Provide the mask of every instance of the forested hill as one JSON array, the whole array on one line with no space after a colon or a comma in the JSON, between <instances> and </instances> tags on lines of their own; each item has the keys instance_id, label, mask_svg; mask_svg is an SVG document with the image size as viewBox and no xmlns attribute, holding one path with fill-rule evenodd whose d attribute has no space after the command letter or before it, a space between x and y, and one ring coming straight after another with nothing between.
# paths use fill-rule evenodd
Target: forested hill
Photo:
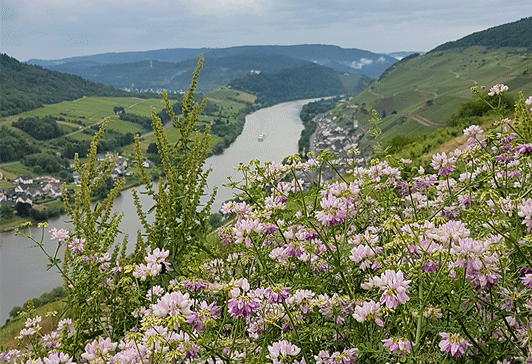
<instances>
[{"instance_id":1,"label":"forested hill","mask_svg":"<svg viewBox=\"0 0 532 364\"><path fill-rule=\"evenodd\" d=\"M436 47L432 52L458 48L466 48L472 46L483 46L489 48L502 48L506 47L517 48L526 48L532 51L532 17L528 17L515 22L505 24L487 29L479 32L473 33L456 41L448 42Z\"/></svg>"},{"instance_id":2,"label":"forested hill","mask_svg":"<svg viewBox=\"0 0 532 364\"><path fill-rule=\"evenodd\" d=\"M175 63L148 60L132 63L98 65L87 68L82 67L77 63L69 63L58 66L49 66L55 70L75 74L93 82L101 83L122 89L129 89L133 91L139 91L164 89L176 91L187 89L199 60L195 58ZM271 55L238 54L225 57L206 58L200 75L198 90L203 91L215 89L226 85L234 79L241 77L253 70L261 70L268 73L274 73L284 69L299 66L306 62L283 56Z\"/></svg>"},{"instance_id":3,"label":"forested hill","mask_svg":"<svg viewBox=\"0 0 532 364\"><path fill-rule=\"evenodd\" d=\"M130 94L111 87L87 81L78 76L66 74L23 63L5 54L0 54L0 82L1 86L0 111L0 117L13 115L40 107L44 104L51 104L80 98L84 96L130 96Z\"/></svg>"},{"instance_id":4,"label":"forested hill","mask_svg":"<svg viewBox=\"0 0 532 364\"><path fill-rule=\"evenodd\" d=\"M264 106L291 100L336 95L343 93L345 90L341 80L337 71L315 64L310 63L297 67L283 70L279 72L271 74L262 72L258 74L254 73L248 74L243 77L232 81L229 86L235 89L248 92L257 95L256 103L260 104Z\"/></svg>"}]
</instances>

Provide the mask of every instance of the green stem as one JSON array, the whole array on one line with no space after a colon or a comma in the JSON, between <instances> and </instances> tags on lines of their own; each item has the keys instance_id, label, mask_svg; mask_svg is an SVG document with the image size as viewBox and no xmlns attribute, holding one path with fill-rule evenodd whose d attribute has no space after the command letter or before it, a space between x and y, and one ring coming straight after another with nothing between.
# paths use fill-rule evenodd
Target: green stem
<instances>
[{"instance_id":1,"label":"green stem","mask_svg":"<svg viewBox=\"0 0 532 364\"><path fill-rule=\"evenodd\" d=\"M423 312L425 308L421 305L420 304L420 308L418 312L417 324L415 342L415 347L416 353L419 349L419 344L421 337L422 320L423 316ZM419 299L420 303L424 302L423 301L423 280L421 276L421 272L420 271L419 290Z\"/></svg>"}]
</instances>

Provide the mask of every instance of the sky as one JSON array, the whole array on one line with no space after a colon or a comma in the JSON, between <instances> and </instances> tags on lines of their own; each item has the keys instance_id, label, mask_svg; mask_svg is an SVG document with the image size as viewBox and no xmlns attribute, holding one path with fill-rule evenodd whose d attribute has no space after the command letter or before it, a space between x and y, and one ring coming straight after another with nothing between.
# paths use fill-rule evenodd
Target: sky
<instances>
[{"instance_id":1,"label":"sky","mask_svg":"<svg viewBox=\"0 0 532 364\"><path fill-rule=\"evenodd\" d=\"M33 58L47 60L111 52L140 51L170 48L219 48L246 45L330 44L346 48L357 48L379 53L403 51L428 51L443 43L461 38L471 33L532 16L532 0L347 0L91 0L0 0L0 51L23 62Z\"/></svg>"}]
</instances>

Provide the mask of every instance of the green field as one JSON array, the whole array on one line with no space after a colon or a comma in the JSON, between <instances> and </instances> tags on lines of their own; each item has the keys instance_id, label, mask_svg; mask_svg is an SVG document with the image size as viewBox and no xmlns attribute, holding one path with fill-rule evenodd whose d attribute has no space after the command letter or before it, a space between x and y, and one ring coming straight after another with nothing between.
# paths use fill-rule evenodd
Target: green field
<instances>
[{"instance_id":1,"label":"green field","mask_svg":"<svg viewBox=\"0 0 532 364\"><path fill-rule=\"evenodd\" d=\"M150 143L154 142L154 137L138 124L120 119L114 112L114 107L123 107L127 113L150 118L153 108L158 114L164 107L163 99L151 99L111 97L85 97L77 100L58 103L12 116L0 118L0 126L12 127L11 123L19 118L52 116L57 117L59 126L66 134L62 138L67 137L71 140L78 141L91 141L99 125L107 116L111 119L107 128L110 132L104 135L104 141L117 135L126 133L141 134L141 146L145 149ZM198 126L212 124L216 118L230 124L235 123L238 111L255 100L256 96L227 88L221 88L203 95L218 107L218 112L200 115ZM18 129L12 129L25 136L26 141L37 144L43 151L50 151L56 153L61 153L61 138L43 142L35 140ZM23 174L31 174L31 169L25 167L19 163L0 166L0 171L5 172L7 178ZM170 127L166 131L171 142L177 140L179 134L178 130ZM132 144L121 148L123 153L130 157L134 156ZM211 147L223 142L222 138L213 135L211 139ZM176 100L169 100L173 104ZM116 132L113 136L111 132Z\"/></svg>"},{"instance_id":2,"label":"green field","mask_svg":"<svg viewBox=\"0 0 532 364\"><path fill-rule=\"evenodd\" d=\"M122 98L112 97L85 97L80 99L72 101L65 101L57 104L47 105L43 107L19 114L0 119L0 125L10 125L10 122L23 118L33 116L43 117L48 115L61 116L68 120L76 120L86 125L92 125L97 122L99 122L105 117L114 115L113 110L114 106L122 106L129 112L145 116L150 116L150 106L155 106L159 111L164 105L161 99Z\"/></svg>"}]
</instances>

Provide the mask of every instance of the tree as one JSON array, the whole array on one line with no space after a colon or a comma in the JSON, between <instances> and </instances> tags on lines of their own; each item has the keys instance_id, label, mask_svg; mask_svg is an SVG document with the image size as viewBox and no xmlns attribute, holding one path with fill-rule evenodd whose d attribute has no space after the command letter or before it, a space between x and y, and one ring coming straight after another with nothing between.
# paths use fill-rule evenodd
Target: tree
<instances>
[{"instance_id":1,"label":"tree","mask_svg":"<svg viewBox=\"0 0 532 364\"><path fill-rule=\"evenodd\" d=\"M158 152L157 144L155 143L151 143L148 145L147 152L148 153L155 154L159 153Z\"/></svg>"},{"instance_id":2,"label":"tree","mask_svg":"<svg viewBox=\"0 0 532 364\"><path fill-rule=\"evenodd\" d=\"M17 202L15 206L15 210L18 216L21 217L29 217L31 213L31 209L32 209L30 204L21 202Z\"/></svg>"},{"instance_id":3,"label":"tree","mask_svg":"<svg viewBox=\"0 0 532 364\"><path fill-rule=\"evenodd\" d=\"M125 109L122 107L115 106L113 110L114 114L115 114L119 115L117 114L125 113Z\"/></svg>"},{"instance_id":4,"label":"tree","mask_svg":"<svg viewBox=\"0 0 532 364\"><path fill-rule=\"evenodd\" d=\"M33 208L30 209L30 214L33 220L38 221L43 221L47 219L48 217L46 210L41 211Z\"/></svg>"},{"instance_id":5,"label":"tree","mask_svg":"<svg viewBox=\"0 0 532 364\"><path fill-rule=\"evenodd\" d=\"M10 207L5 205L0 207L0 218L4 221L8 221L14 218L15 216L13 209Z\"/></svg>"}]
</instances>

